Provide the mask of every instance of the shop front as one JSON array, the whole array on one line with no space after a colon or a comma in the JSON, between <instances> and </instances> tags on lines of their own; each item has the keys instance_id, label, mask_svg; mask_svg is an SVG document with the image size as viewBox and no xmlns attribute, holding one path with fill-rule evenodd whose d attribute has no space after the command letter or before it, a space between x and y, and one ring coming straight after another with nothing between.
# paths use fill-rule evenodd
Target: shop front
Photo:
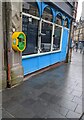
<instances>
[{"instance_id":1,"label":"shop front","mask_svg":"<svg viewBox=\"0 0 84 120\"><path fill-rule=\"evenodd\" d=\"M28 75L28 74L32 73L41 69L57 63L60 62L65 61L66 57L67 50L68 46L68 42L70 25L71 18L67 15L64 12L63 14L59 8L59 10L54 7L50 4L38 1L36 2L23 3L23 13L22 11L23 18L22 27L23 31L26 35L27 40L26 43L26 48L22 53L22 63L24 70L24 75Z\"/></svg>"}]
</instances>

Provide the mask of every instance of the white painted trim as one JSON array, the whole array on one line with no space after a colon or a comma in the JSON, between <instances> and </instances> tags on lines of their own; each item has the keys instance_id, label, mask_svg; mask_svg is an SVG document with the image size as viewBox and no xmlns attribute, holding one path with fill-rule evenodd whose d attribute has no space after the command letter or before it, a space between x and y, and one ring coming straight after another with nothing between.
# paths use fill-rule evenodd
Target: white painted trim
<instances>
[{"instance_id":1,"label":"white painted trim","mask_svg":"<svg viewBox=\"0 0 84 120\"><path fill-rule=\"evenodd\" d=\"M52 25L52 31L53 29L53 23L49 21L42 19L41 18L43 24L44 23L48 23ZM50 45L52 42L52 34L51 37L51 42ZM42 30L42 26L41 24L41 28ZM48 52L51 52L51 48L50 51Z\"/></svg>"},{"instance_id":2,"label":"white painted trim","mask_svg":"<svg viewBox=\"0 0 84 120\"><path fill-rule=\"evenodd\" d=\"M26 59L31 57L35 57L45 55L55 53L62 52L59 50L55 51L50 52L52 51L48 52L41 53L29 55L22 56L22 59Z\"/></svg>"},{"instance_id":3,"label":"white painted trim","mask_svg":"<svg viewBox=\"0 0 84 120\"><path fill-rule=\"evenodd\" d=\"M42 22L49 23L49 24L53 24L53 23L44 19L42 19Z\"/></svg>"},{"instance_id":4,"label":"white painted trim","mask_svg":"<svg viewBox=\"0 0 84 120\"><path fill-rule=\"evenodd\" d=\"M61 40L60 45L60 50L62 50L62 44L63 32L63 26L62 29L61 34L61 38L60 42Z\"/></svg>"},{"instance_id":5,"label":"white painted trim","mask_svg":"<svg viewBox=\"0 0 84 120\"><path fill-rule=\"evenodd\" d=\"M59 51L61 51L62 47L62 41L63 35L63 27L59 25L55 24L54 26L54 30L55 30L55 26L59 26L58 27L62 28L61 30L61 34L60 43L60 47ZM53 39L53 41L54 41L54 40Z\"/></svg>"},{"instance_id":6,"label":"white painted trim","mask_svg":"<svg viewBox=\"0 0 84 120\"><path fill-rule=\"evenodd\" d=\"M64 26L62 26L58 24L54 24L57 26L62 28Z\"/></svg>"},{"instance_id":7,"label":"white painted trim","mask_svg":"<svg viewBox=\"0 0 84 120\"><path fill-rule=\"evenodd\" d=\"M40 18L29 14L27 13L22 12L22 15L32 18L39 20L40 20Z\"/></svg>"},{"instance_id":8,"label":"white painted trim","mask_svg":"<svg viewBox=\"0 0 84 120\"><path fill-rule=\"evenodd\" d=\"M62 26L51 22L43 19L41 17L41 19L38 17L31 15L27 13L22 12L22 15L33 18L37 20L40 20L40 24L39 22L40 26L38 33L41 33L42 23L43 22L49 23L52 24L52 32L51 45L51 51L42 53L41 54L39 50L41 49L41 39L39 42L39 35L38 38L38 45L40 41L40 46L38 46L39 48L38 53L36 54L34 54L22 56L22 59L26 59L27 58L39 56L44 55L55 53L61 52L62 46L63 30L63 28L70 30L67 28ZM53 38L55 26L61 27L62 29L61 36L60 49L55 51L52 51L53 43Z\"/></svg>"},{"instance_id":9,"label":"white painted trim","mask_svg":"<svg viewBox=\"0 0 84 120\"><path fill-rule=\"evenodd\" d=\"M42 19L40 19L39 23L39 27L38 36L38 55L40 53L41 49L41 36L39 36L39 34L41 34L42 23Z\"/></svg>"},{"instance_id":10,"label":"white painted trim","mask_svg":"<svg viewBox=\"0 0 84 120\"><path fill-rule=\"evenodd\" d=\"M51 46L51 51L53 51L53 42L54 38L53 40L54 30L55 24L53 23L52 31L52 35Z\"/></svg>"}]
</instances>

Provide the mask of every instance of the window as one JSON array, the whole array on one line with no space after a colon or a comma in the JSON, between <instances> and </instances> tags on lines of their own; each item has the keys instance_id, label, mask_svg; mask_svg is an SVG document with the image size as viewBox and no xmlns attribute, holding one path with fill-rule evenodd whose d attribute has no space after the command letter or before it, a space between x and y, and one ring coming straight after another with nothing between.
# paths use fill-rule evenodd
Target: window
<instances>
[{"instance_id":1,"label":"window","mask_svg":"<svg viewBox=\"0 0 84 120\"><path fill-rule=\"evenodd\" d=\"M39 17L37 17L38 15L38 10L36 4L37 3L24 3L23 8L23 12L28 13L26 14L23 13L22 22L22 29L23 31L26 35L26 48L22 53L22 55L28 55L41 53L50 52L51 50L56 51L56 50L60 50L61 36L62 27L58 27L62 24L62 20L60 15L57 15L57 19L55 20L58 20L60 25L55 25L55 29L53 23L51 22L53 18L52 12L50 8L48 7L45 8L43 13L41 21ZM54 37L52 36L52 32L54 32ZM53 41L53 46L51 46L51 44ZM54 31L53 29L54 27Z\"/></svg>"},{"instance_id":2,"label":"window","mask_svg":"<svg viewBox=\"0 0 84 120\"><path fill-rule=\"evenodd\" d=\"M26 34L27 38L26 44L26 48L23 52L22 54L24 55L35 54L39 51L37 50L38 46L38 24L39 24L38 20L37 20L33 18L23 16L23 28L22 28L24 33Z\"/></svg>"},{"instance_id":3,"label":"window","mask_svg":"<svg viewBox=\"0 0 84 120\"><path fill-rule=\"evenodd\" d=\"M50 8L48 7L47 6L44 10L42 17L42 19L45 19L43 20L42 20L42 24L41 31L42 35L41 36L41 52L50 52L51 50L51 46L52 32L52 26L51 22L53 18L52 12Z\"/></svg>"},{"instance_id":4,"label":"window","mask_svg":"<svg viewBox=\"0 0 84 120\"><path fill-rule=\"evenodd\" d=\"M53 48L53 51L60 50L61 37L62 29L61 27L57 26L55 26L54 33Z\"/></svg>"},{"instance_id":5,"label":"window","mask_svg":"<svg viewBox=\"0 0 84 120\"><path fill-rule=\"evenodd\" d=\"M49 52L51 49L51 43L52 29L52 24L44 22L42 24L42 28L41 33L43 34L41 38L41 52Z\"/></svg>"},{"instance_id":6,"label":"window","mask_svg":"<svg viewBox=\"0 0 84 120\"><path fill-rule=\"evenodd\" d=\"M51 9L48 7L47 6L44 10L42 17L44 19L48 21L52 22L53 17Z\"/></svg>"},{"instance_id":7,"label":"window","mask_svg":"<svg viewBox=\"0 0 84 120\"><path fill-rule=\"evenodd\" d=\"M67 27L68 29L68 20L66 18L64 22L64 27Z\"/></svg>"},{"instance_id":8,"label":"window","mask_svg":"<svg viewBox=\"0 0 84 120\"><path fill-rule=\"evenodd\" d=\"M38 52L38 29L39 23L37 19L34 19L34 17L35 15L36 17L39 16L38 11L37 3L35 2L31 2L27 3L29 2L24 2L23 5L23 12L26 13L27 13L33 16L33 17L30 17L23 15L22 20L22 29L23 31L26 35L27 40L26 41L26 48L23 52L22 55L26 55L35 54Z\"/></svg>"},{"instance_id":9,"label":"window","mask_svg":"<svg viewBox=\"0 0 84 120\"><path fill-rule=\"evenodd\" d=\"M62 25L62 17L59 13L56 17L56 24Z\"/></svg>"},{"instance_id":10,"label":"window","mask_svg":"<svg viewBox=\"0 0 84 120\"><path fill-rule=\"evenodd\" d=\"M34 16L39 16L38 9L36 2L28 2L30 3L24 2L23 5L23 12L30 14Z\"/></svg>"}]
</instances>

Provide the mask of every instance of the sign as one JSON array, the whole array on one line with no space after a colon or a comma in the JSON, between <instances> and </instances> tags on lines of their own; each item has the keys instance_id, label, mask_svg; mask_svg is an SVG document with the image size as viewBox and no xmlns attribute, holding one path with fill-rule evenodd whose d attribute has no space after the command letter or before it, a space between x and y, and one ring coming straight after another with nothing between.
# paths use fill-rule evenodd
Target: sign
<instances>
[{"instance_id":1,"label":"sign","mask_svg":"<svg viewBox=\"0 0 84 120\"><path fill-rule=\"evenodd\" d=\"M12 48L16 51L20 51L21 52L25 50L26 46L26 37L24 33L22 32L14 32L12 36Z\"/></svg>"}]
</instances>

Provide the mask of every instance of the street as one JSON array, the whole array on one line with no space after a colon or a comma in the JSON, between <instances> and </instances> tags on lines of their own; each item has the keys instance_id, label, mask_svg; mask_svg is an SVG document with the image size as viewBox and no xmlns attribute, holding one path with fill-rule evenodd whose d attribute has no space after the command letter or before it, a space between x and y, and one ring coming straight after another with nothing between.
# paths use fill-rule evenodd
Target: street
<instances>
[{"instance_id":1,"label":"street","mask_svg":"<svg viewBox=\"0 0 84 120\"><path fill-rule=\"evenodd\" d=\"M2 94L2 100L3 114L3 118L80 118L83 112L82 109L82 101L84 101L84 99L82 99L83 90L82 83L82 67L84 67L84 65L82 61L84 58L84 56L78 52L73 51L72 58L72 62L67 64L65 62L65 64L55 68L51 69L47 71L34 76L25 81L21 84L13 88L9 89L5 89Z\"/></svg>"}]
</instances>

